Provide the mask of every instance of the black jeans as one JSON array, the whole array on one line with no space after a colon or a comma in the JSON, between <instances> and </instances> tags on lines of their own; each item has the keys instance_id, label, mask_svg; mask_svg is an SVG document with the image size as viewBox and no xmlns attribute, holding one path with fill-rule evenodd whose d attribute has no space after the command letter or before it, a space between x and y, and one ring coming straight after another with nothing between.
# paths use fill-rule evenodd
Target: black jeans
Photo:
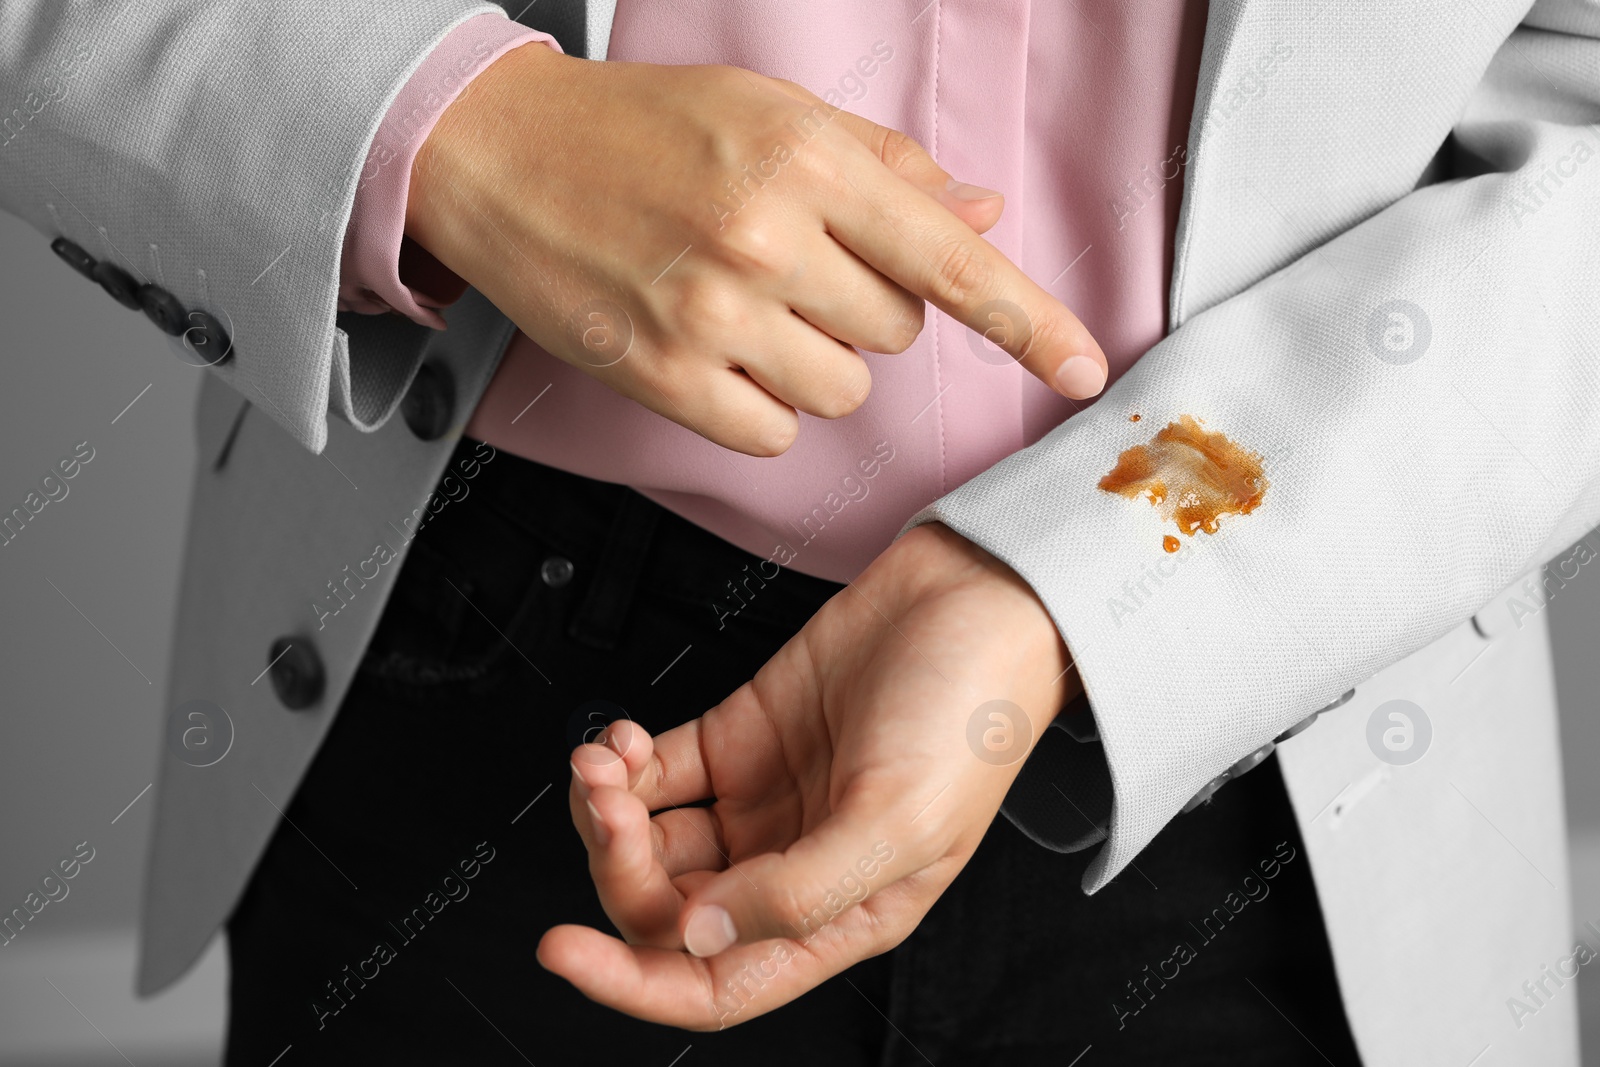
<instances>
[{"instance_id":1,"label":"black jeans","mask_svg":"<svg viewBox=\"0 0 1600 1067\"><path fill-rule=\"evenodd\" d=\"M725 619L710 605L754 558L622 488L578 477L499 453L413 541L388 607L330 732L228 925L232 970L227 1065L263 1067L290 1045L279 1067L327 1063L608 1065L780 1065L1039 1064L1112 1064L1355 1064L1310 873L1274 760L1221 791L1213 803L1172 823L1118 881L1090 899L1078 887L1089 853L1061 855L1037 847L999 817L968 866L906 942L785 1006L718 1033L688 1033L634 1020L591 1003L537 965L533 950L546 928L571 921L607 929L566 804L569 750L612 704L655 733L698 715L741 684L839 587L786 571Z\"/></svg>"}]
</instances>

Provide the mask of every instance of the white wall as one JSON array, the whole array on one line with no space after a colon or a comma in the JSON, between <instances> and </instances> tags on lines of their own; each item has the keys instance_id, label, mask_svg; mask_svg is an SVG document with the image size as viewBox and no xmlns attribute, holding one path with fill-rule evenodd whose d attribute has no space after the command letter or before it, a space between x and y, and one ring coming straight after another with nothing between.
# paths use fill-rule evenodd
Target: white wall
<instances>
[{"instance_id":1,"label":"white wall","mask_svg":"<svg viewBox=\"0 0 1600 1067\"><path fill-rule=\"evenodd\" d=\"M67 883L67 896L45 906L0 953L0 1065L101 1064L216 1064L220 1054L226 970L220 940L190 979L158 999L140 1003L132 997L135 923L150 823L151 793L139 794L154 781L167 662L193 461L192 412L201 372L178 362L142 314L122 308L52 255L46 239L9 215L0 215L0 512L9 512L78 442L89 441L95 456L13 541L0 548L0 912L9 913L79 842L88 842L95 856Z\"/></svg>"}]
</instances>

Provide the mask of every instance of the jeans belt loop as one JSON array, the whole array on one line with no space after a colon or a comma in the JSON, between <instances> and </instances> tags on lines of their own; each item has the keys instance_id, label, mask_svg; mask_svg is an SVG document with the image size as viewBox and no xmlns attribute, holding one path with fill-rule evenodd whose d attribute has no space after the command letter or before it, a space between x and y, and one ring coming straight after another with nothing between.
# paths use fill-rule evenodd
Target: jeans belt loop
<instances>
[{"instance_id":1,"label":"jeans belt loop","mask_svg":"<svg viewBox=\"0 0 1600 1067\"><path fill-rule=\"evenodd\" d=\"M623 496L585 597L568 626L568 634L574 641L604 650L614 649L628 614L661 512L661 507L629 489Z\"/></svg>"}]
</instances>

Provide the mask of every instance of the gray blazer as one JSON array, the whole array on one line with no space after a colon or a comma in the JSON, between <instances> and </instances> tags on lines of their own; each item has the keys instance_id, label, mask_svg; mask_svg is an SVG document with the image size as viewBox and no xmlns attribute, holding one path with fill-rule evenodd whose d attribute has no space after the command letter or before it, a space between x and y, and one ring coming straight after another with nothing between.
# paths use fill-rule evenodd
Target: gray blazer
<instances>
[{"instance_id":1,"label":"gray blazer","mask_svg":"<svg viewBox=\"0 0 1600 1067\"><path fill-rule=\"evenodd\" d=\"M1357 696L1281 746L1283 767L1319 888L1353 1030L1368 1064L1576 1063L1573 993L1529 998L1521 983L1572 964L1554 705L1542 617L1506 587L1600 521L1600 301L1600 9L1583 0L1382 0L1309 9L1286 0L1212 0L1190 142L1171 290L1171 332L1093 408L930 506L916 521L940 519L1010 563L1038 590L1068 641L1093 701L1110 787L1077 775L1055 736L1024 773L1059 788L1097 827L1074 845L1104 838L1084 888L1105 886L1200 790L1350 688ZM231 357L208 370L196 421L200 447L169 706L202 699L224 710L234 735L228 758L207 767L166 753L144 912L143 992L159 990L187 969L228 914L339 705L398 568L369 569L381 543L399 554L513 328L475 292L451 309L442 334L391 319L334 315L340 244L366 147L398 87L450 27L493 7L468 0L388 0L381 9L303 1L103 7L9 0L0 58L0 205L82 252L78 264L115 297L131 300ZM1186 412L1256 441L1273 484L1271 505L1167 560L1151 510L1098 492L1094 484L1138 433L1127 411L1155 426ZM1403 697L1432 720L1427 758L1403 765L1371 739ZM612 4L594 0L586 12L590 56L604 58ZM349 594L337 616L315 611L335 583Z\"/></svg>"}]
</instances>

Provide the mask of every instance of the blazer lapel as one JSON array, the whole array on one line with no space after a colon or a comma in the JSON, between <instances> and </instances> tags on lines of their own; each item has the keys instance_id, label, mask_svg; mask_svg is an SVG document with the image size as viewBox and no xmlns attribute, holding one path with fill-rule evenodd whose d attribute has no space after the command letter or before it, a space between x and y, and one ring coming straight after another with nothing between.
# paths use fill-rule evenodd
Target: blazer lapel
<instances>
[{"instance_id":1,"label":"blazer lapel","mask_svg":"<svg viewBox=\"0 0 1600 1067\"><path fill-rule=\"evenodd\" d=\"M1174 241L1174 254L1169 299L1169 328L1175 330L1181 325L1190 309L1190 271L1194 250L1196 205L1205 190L1208 168L1216 170L1214 155L1238 154L1237 143L1215 149L1214 142L1222 141L1225 126L1239 113L1242 93L1251 84L1240 77L1251 53L1249 42L1259 34L1250 27L1250 21L1265 4L1265 0L1210 0L1190 130L1185 183Z\"/></svg>"},{"instance_id":2,"label":"blazer lapel","mask_svg":"<svg viewBox=\"0 0 1600 1067\"><path fill-rule=\"evenodd\" d=\"M1415 189L1447 139L1490 62L1525 13L1528 0L1390 0L1381 4L1349 5L1327 0L1308 11L1302 0L1211 0L1190 136L1186 181L1176 235L1169 309L1170 329L1310 254L1334 259L1322 246Z\"/></svg>"}]
</instances>

